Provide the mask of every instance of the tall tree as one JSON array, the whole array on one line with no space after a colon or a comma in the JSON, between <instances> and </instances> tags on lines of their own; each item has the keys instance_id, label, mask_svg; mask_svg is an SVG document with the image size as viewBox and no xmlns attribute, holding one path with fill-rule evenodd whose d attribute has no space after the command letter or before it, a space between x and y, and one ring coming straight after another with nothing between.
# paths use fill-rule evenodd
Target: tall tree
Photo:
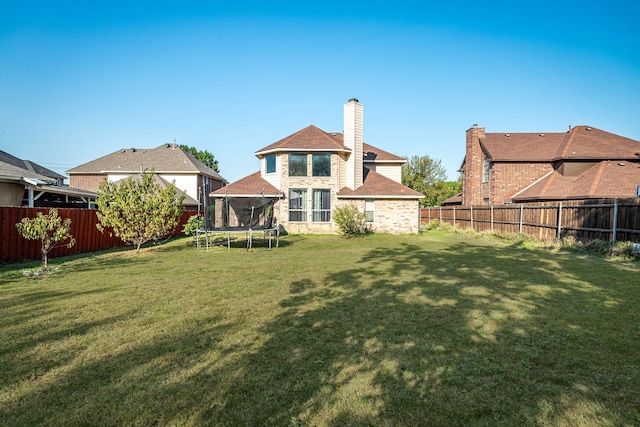
<instances>
[{"instance_id":1,"label":"tall tree","mask_svg":"<svg viewBox=\"0 0 640 427\"><path fill-rule=\"evenodd\" d=\"M218 166L218 162L213 154L206 150L202 151L196 148L185 145L179 145L180 148L192 155L199 160L204 164L212 169L217 172L219 172Z\"/></svg>"},{"instance_id":2,"label":"tall tree","mask_svg":"<svg viewBox=\"0 0 640 427\"><path fill-rule=\"evenodd\" d=\"M75 239L70 232L71 222L70 218L63 219L59 217L57 209L54 208L49 210L48 214L44 215L40 212L37 213L35 218L23 218L16 226L19 233L25 238L31 240L41 239L42 271L48 271L48 253L56 247L64 244L69 248L73 247L75 243Z\"/></svg>"},{"instance_id":3,"label":"tall tree","mask_svg":"<svg viewBox=\"0 0 640 427\"><path fill-rule=\"evenodd\" d=\"M106 227L111 227L115 235L125 243L135 245L138 254L142 244L151 241L156 241L170 233L177 226L184 209L183 203L185 196L184 192L179 198L174 185L163 186L154 179L154 171L150 173L145 173L138 179L128 178L116 183L104 181L99 185L97 201L99 223L97 227L102 233Z\"/></svg>"},{"instance_id":4,"label":"tall tree","mask_svg":"<svg viewBox=\"0 0 640 427\"><path fill-rule=\"evenodd\" d=\"M402 167L402 184L422 193L426 196L421 202L423 206L432 206L439 205L442 201L455 194L460 190L453 192L456 188L455 182L451 183L445 181L447 177L447 173L440 160L434 159L428 156L419 156L415 155L410 158L406 158L407 162Z\"/></svg>"}]
</instances>

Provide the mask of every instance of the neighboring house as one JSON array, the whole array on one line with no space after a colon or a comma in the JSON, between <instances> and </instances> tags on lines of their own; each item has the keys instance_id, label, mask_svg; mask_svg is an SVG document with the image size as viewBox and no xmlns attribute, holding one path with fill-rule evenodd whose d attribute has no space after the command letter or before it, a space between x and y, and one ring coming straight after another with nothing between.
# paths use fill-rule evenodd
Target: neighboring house
<instances>
[{"instance_id":1,"label":"neighboring house","mask_svg":"<svg viewBox=\"0 0 640 427\"><path fill-rule=\"evenodd\" d=\"M255 154L260 160L261 170L210 194L219 199L227 197L242 198L255 198L259 197L275 199L274 214L280 226L290 233L334 233L338 231L332 217L335 208L353 203L365 214L367 223L374 231L390 233L417 233L419 229L419 201L424 195L401 184L401 166L407 160L363 142L363 106L354 98L344 105L344 133L326 132L312 125L259 150Z\"/></svg>"},{"instance_id":2,"label":"neighboring house","mask_svg":"<svg viewBox=\"0 0 640 427\"><path fill-rule=\"evenodd\" d=\"M87 207L96 196L94 192L77 189L64 185L64 176L28 160L23 160L3 151L0 151L0 206L56 207Z\"/></svg>"},{"instance_id":3,"label":"neighboring house","mask_svg":"<svg viewBox=\"0 0 640 427\"><path fill-rule=\"evenodd\" d=\"M214 170L206 166L200 161L174 143L167 144L151 149L122 149L97 159L68 170L71 186L92 191L97 191L98 187L105 179L111 182L116 182L126 178L138 176L142 173L154 171L156 175L160 178L159 182L165 185L175 182L175 187L186 194L184 205L188 207L196 207L203 198L209 192L224 186L227 181Z\"/></svg>"},{"instance_id":4,"label":"neighboring house","mask_svg":"<svg viewBox=\"0 0 640 427\"><path fill-rule=\"evenodd\" d=\"M463 175L462 205L498 204L520 202L580 199L615 198L628 198L637 197L637 186L640 182L640 142L587 126L577 126L563 133L485 133L485 129L475 125L466 132L466 155L460 170Z\"/></svg>"}]
</instances>

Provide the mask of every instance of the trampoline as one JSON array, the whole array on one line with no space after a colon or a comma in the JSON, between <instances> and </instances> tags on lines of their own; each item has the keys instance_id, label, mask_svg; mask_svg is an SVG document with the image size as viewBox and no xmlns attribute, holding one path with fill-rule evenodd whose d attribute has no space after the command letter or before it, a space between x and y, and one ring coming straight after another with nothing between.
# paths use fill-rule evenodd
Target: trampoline
<instances>
[{"instance_id":1,"label":"trampoline","mask_svg":"<svg viewBox=\"0 0 640 427\"><path fill-rule=\"evenodd\" d=\"M213 244L217 236L226 234L228 252L231 248L231 235L244 233L246 241L246 251L252 249L255 236L262 234L264 240L268 242L268 249L277 248L279 243L279 225L274 213L275 198L270 198L263 195L256 197L231 197L226 194L224 198L217 198L215 203L211 206L207 197L204 198L204 228L196 230L196 238L198 250L203 247L207 249ZM201 244L201 236L205 242ZM214 216L210 216L213 210Z\"/></svg>"}]
</instances>

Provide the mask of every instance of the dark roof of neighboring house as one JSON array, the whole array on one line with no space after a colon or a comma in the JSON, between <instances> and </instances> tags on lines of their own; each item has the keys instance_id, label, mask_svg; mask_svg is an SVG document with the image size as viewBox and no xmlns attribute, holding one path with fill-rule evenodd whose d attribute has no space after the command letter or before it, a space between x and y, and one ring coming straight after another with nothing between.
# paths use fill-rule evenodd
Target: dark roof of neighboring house
<instances>
[{"instance_id":1,"label":"dark roof of neighboring house","mask_svg":"<svg viewBox=\"0 0 640 427\"><path fill-rule=\"evenodd\" d=\"M576 126L567 132L559 133L486 133L484 138L480 138L480 143L484 151L492 161L504 161L545 162L567 159L578 160L598 159L605 160L634 160L640 158L640 141L638 141L617 135L588 126Z\"/></svg>"},{"instance_id":2,"label":"dark roof of neighboring house","mask_svg":"<svg viewBox=\"0 0 640 427\"><path fill-rule=\"evenodd\" d=\"M326 132L313 125L311 125L293 134L263 148L255 152L256 156L260 156L276 152L307 151L325 151L348 152L352 150L344 145L344 137L343 133L331 132ZM363 143L363 161L368 162L380 162L405 163L405 159L371 145Z\"/></svg>"},{"instance_id":3,"label":"dark roof of neighboring house","mask_svg":"<svg viewBox=\"0 0 640 427\"><path fill-rule=\"evenodd\" d=\"M22 160L10 154L0 150L0 174L5 175L18 175L21 177L34 178L49 181L64 180L66 177L49 169L28 160Z\"/></svg>"},{"instance_id":4,"label":"dark roof of neighboring house","mask_svg":"<svg viewBox=\"0 0 640 427\"><path fill-rule=\"evenodd\" d=\"M631 198L636 197L636 185L640 185L640 163L624 161L601 161L577 176L563 176L557 171L550 172L542 178L513 196L512 200L517 201L550 200L585 199L602 198Z\"/></svg>"},{"instance_id":5,"label":"dark roof of neighboring house","mask_svg":"<svg viewBox=\"0 0 640 427\"><path fill-rule=\"evenodd\" d=\"M442 206L455 205L461 205L462 203L462 193L459 193L455 195L448 198L441 203Z\"/></svg>"},{"instance_id":6,"label":"dark roof of neighboring house","mask_svg":"<svg viewBox=\"0 0 640 427\"><path fill-rule=\"evenodd\" d=\"M239 197L261 196L274 197L280 197L280 191L260 176L260 172L259 171L252 174L210 193L210 195L218 197L226 196Z\"/></svg>"},{"instance_id":7,"label":"dark roof of neighboring house","mask_svg":"<svg viewBox=\"0 0 640 427\"><path fill-rule=\"evenodd\" d=\"M341 198L388 198L393 199L402 198L417 199L424 198L423 194L399 183L365 167L363 173L363 185L354 190L347 187L342 188L337 195Z\"/></svg>"},{"instance_id":8,"label":"dark roof of neighboring house","mask_svg":"<svg viewBox=\"0 0 640 427\"><path fill-rule=\"evenodd\" d=\"M204 175L225 182L227 181L214 170L206 166L192 155L181 149L177 144L164 144L152 149L122 149L115 152L78 166L67 171L68 174L88 174L111 173L135 174L140 172L142 168L149 171L152 169L157 173L194 173Z\"/></svg>"}]
</instances>

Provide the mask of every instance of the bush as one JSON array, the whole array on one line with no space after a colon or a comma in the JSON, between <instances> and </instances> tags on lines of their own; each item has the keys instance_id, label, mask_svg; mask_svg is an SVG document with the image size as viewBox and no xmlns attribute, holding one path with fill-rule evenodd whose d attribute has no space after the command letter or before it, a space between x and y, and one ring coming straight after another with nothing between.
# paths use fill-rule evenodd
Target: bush
<instances>
[{"instance_id":1,"label":"bush","mask_svg":"<svg viewBox=\"0 0 640 427\"><path fill-rule=\"evenodd\" d=\"M346 237L354 237L363 235L368 232L365 219L365 214L359 211L356 205L352 204L342 206L335 209L333 214L333 218L339 228L340 234Z\"/></svg>"},{"instance_id":2,"label":"bush","mask_svg":"<svg viewBox=\"0 0 640 427\"><path fill-rule=\"evenodd\" d=\"M185 235L190 236L195 236L198 229L204 229L204 220L203 216L199 215L192 215L188 220L184 226L182 231Z\"/></svg>"}]
</instances>

